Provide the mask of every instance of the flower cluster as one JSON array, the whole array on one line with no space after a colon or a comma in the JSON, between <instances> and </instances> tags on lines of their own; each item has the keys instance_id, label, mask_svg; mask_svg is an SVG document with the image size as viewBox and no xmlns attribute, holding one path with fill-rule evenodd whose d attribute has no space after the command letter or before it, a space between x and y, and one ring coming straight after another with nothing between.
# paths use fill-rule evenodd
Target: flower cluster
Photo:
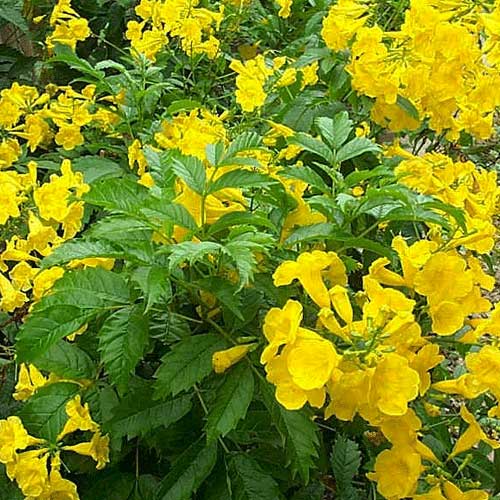
<instances>
[{"instance_id":1,"label":"flower cluster","mask_svg":"<svg viewBox=\"0 0 500 500\"><path fill-rule=\"evenodd\" d=\"M223 19L223 5L218 12L197 6L198 2L194 0L142 0L135 9L136 14L143 20L128 22L126 36L131 42L132 49L150 59L155 60L158 52L169 43L169 36L174 39L178 38L183 51L188 55L205 54L211 59L215 58L219 49L219 41L213 34L218 30Z\"/></svg>"},{"instance_id":2,"label":"flower cluster","mask_svg":"<svg viewBox=\"0 0 500 500\"><path fill-rule=\"evenodd\" d=\"M61 453L68 451L91 457L96 463L96 469L102 469L109 461L109 437L101 434L99 425L92 420L87 403L82 405L80 396L76 396L66 404L66 412L67 420L57 437L57 443L50 443L44 439L34 437L29 434L19 417L12 416L0 421L0 462L6 466L6 471L9 478L16 481L23 494L28 498L35 500L53 500L63 498L69 500L79 500L76 484L61 477ZM92 434L90 441L71 445L64 445L63 441L67 436L78 431Z\"/></svg>"},{"instance_id":3,"label":"flower cluster","mask_svg":"<svg viewBox=\"0 0 500 500\"><path fill-rule=\"evenodd\" d=\"M494 8L487 2L444 2L432 0L414 0L405 15L405 21L398 31L386 32L378 25L368 27L367 4L360 1L341 1L332 7L324 21L322 34L327 45L334 50L346 49L350 45L350 62L346 68L352 77L352 86L358 92L375 99L372 116L376 122L395 131L416 129L423 120L427 120L430 128L440 133L445 132L450 139L458 139L461 130L484 140L493 134L493 120L495 108L500 104L497 88L500 81L498 62L498 42L495 28L499 14L499 7ZM408 112L400 102L400 97L408 100L415 110L413 114Z\"/></svg>"}]
</instances>

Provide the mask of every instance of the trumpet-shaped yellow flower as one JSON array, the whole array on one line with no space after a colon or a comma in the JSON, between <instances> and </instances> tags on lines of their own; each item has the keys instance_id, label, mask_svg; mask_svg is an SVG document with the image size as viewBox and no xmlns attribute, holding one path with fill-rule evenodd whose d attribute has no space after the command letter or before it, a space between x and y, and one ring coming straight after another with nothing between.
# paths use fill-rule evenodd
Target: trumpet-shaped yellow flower
<instances>
[{"instance_id":1,"label":"trumpet-shaped yellow flower","mask_svg":"<svg viewBox=\"0 0 500 500\"><path fill-rule=\"evenodd\" d=\"M457 440L449 458L451 458L462 452L470 449L478 443L482 441L495 449L500 448L500 442L490 438L486 434L482 429L472 413L468 411L468 410L464 404L460 410L460 414L463 420L469 424L469 425L462 435Z\"/></svg>"},{"instance_id":2,"label":"trumpet-shaped yellow flower","mask_svg":"<svg viewBox=\"0 0 500 500\"><path fill-rule=\"evenodd\" d=\"M27 365L23 363L20 366L18 378L18 381L15 387L15 391L13 395L13 398L19 401L24 401L28 399L41 387L47 384L48 380L33 364Z\"/></svg>"},{"instance_id":3,"label":"trumpet-shaped yellow flower","mask_svg":"<svg viewBox=\"0 0 500 500\"><path fill-rule=\"evenodd\" d=\"M97 432L99 428L97 424L92 420L89 408L88 403L82 405L80 396L78 395L66 403L66 413L68 417L63 429L58 436L58 440L62 440L65 436L78 430L85 431Z\"/></svg>"},{"instance_id":4,"label":"trumpet-shaped yellow flower","mask_svg":"<svg viewBox=\"0 0 500 500\"><path fill-rule=\"evenodd\" d=\"M212 356L212 365L215 372L219 374L222 373L245 357L245 356L253 346L255 344L247 344L245 345L240 345L221 351L215 352Z\"/></svg>"},{"instance_id":5,"label":"trumpet-shaped yellow flower","mask_svg":"<svg viewBox=\"0 0 500 500\"><path fill-rule=\"evenodd\" d=\"M107 462L109 464L109 436L102 436L98 429L94 434L90 442L81 443L74 445L62 447L65 450L72 451L81 455L90 456L97 464L95 468L99 470L104 468Z\"/></svg>"},{"instance_id":6,"label":"trumpet-shaped yellow flower","mask_svg":"<svg viewBox=\"0 0 500 500\"><path fill-rule=\"evenodd\" d=\"M17 456L17 451L26 449L28 447L40 443L40 440L30 436L24 427L22 422L19 417L11 416L4 420L0 420L0 463L7 464L15 461Z\"/></svg>"},{"instance_id":7,"label":"trumpet-shaped yellow flower","mask_svg":"<svg viewBox=\"0 0 500 500\"><path fill-rule=\"evenodd\" d=\"M326 252L315 250L314 251L301 253L296 261L285 261L277 268L273 276L275 286L281 286L290 284L293 280L297 279L311 298L318 306L328 308L330 305L330 296L327 288L323 280L323 273L324 271L331 276L333 272L338 278L344 282L345 278L345 268L338 257L334 252Z\"/></svg>"}]
</instances>

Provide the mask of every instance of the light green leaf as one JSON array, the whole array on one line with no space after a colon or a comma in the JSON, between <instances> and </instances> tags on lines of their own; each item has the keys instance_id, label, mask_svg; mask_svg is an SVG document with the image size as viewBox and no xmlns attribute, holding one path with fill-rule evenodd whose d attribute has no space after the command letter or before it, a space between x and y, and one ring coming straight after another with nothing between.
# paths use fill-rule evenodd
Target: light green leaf
<instances>
[{"instance_id":1,"label":"light green leaf","mask_svg":"<svg viewBox=\"0 0 500 500\"><path fill-rule=\"evenodd\" d=\"M206 256L212 254L217 254L225 251L224 247L218 243L206 241L197 243L197 242L186 241L173 246L169 259L169 267L171 270L176 268L183 262L187 261L191 264L201 260Z\"/></svg>"},{"instance_id":2,"label":"light green leaf","mask_svg":"<svg viewBox=\"0 0 500 500\"><path fill-rule=\"evenodd\" d=\"M251 225L259 227L265 227L275 231L276 227L263 212L232 212L225 214L208 228L208 235L212 235L229 228L240 225Z\"/></svg>"},{"instance_id":3,"label":"light green leaf","mask_svg":"<svg viewBox=\"0 0 500 500\"><path fill-rule=\"evenodd\" d=\"M286 177L293 178L301 180L318 189L323 193L330 193L331 189L326 183L320 175L311 168L307 166L303 166L301 167L290 167L285 170L284 175Z\"/></svg>"},{"instance_id":4,"label":"light green leaf","mask_svg":"<svg viewBox=\"0 0 500 500\"><path fill-rule=\"evenodd\" d=\"M110 159L97 156L82 156L73 160L72 165L73 169L83 173L85 182L88 184L92 184L100 180L111 178L119 177L123 175L124 171L120 165Z\"/></svg>"},{"instance_id":5,"label":"light green leaf","mask_svg":"<svg viewBox=\"0 0 500 500\"><path fill-rule=\"evenodd\" d=\"M163 398L170 395L174 396L182 391L190 388L196 383L200 381L211 373L212 369L212 353L225 348L226 343L218 336L213 334L203 334L186 338L175 345L170 352L163 356L162 362L155 375L156 380L155 385L155 398Z\"/></svg>"},{"instance_id":6,"label":"light green leaf","mask_svg":"<svg viewBox=\"0 0 500 500\"><path fill-rule=\"evenodd\" d=\"M205 191L206 175L205 168L201 160L192 156L179 155L179 156L173 159L172 167L175 174L187 184L192 190L201 195Z\"/></svg>"},{"instance_id":7,"label":"light green leaf","mask_svg":"<svg viewBox=\"0 0 500 500\"><path fill-rule=\"evenodd\" d=\"M233 170L224 174L215 181L209 185L208 193L214 193L223 189L230 188L239 188L244 189L254 187L263 187L275 181L266 175L248 170L239 169Z\"/></svg>"},{"instance_id":8,"label":"light green leaf","mask_svg":"<svg viewBox=\"0 0 500 500\"><path fill-rule=\"evenodd\" d=\"M224 382L217 390L215 398L207 416L206 430L208 442L216 439L220 436L224 436L229 432L235 428L239 420L244 418L253 396L254 386L254 381L253 374L249 367L245 363L241 363L226 373Z\"/></svg>"},{"instance_id":9,"label":"light green leaf","mask_svg":"<svg viewBox=\"0 0 500 500\"><path fill-rule=\"evenodd\" d=\"M368 139L363 137L356 137L347 143L338 150L336 156L336 160L340 163L347 160L357 157L361 155L369 152L376 153L380 152L380 147L376 144Z\"/></svg>"},{"instance_id":10,"label":"light green leaf","mask_svg":"<svg viewBox=\"0 0 500 500\"><path fill-rule=\"evenodd\" d=\"M133 305L118 310L107 318L99 332L99 348L105 368L112 381L116 384L121 391L125 391L131 373L141 358L148 342L149 327L148 320L141 305Z\"/></svg>"},{"instance_id":11,"label":"light green leaf","mask_svg":"<svg viewBox=\"0 0 500 500\"><path fill-rule=\"evenodd\" d=\"M333 164L335 159L333 153L327 145L320 140L316 139L309 135L304 133L298 133L291 137L286 140L291 144L295 144L300 146L304 149L317 155L324 159L328 164Z\"/></svg>"}]
</instances>

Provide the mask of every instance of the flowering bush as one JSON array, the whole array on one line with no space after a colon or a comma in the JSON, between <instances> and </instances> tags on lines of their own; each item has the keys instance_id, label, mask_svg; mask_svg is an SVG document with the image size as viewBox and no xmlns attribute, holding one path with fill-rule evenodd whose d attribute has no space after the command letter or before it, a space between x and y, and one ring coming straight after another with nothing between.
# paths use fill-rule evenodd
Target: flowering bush
<instances>
[{"instance_id":1,"label":"flowering bush","mask_svg":"<svg viewBox=\"0 0 500 500\"><path fill-rule=\"evenodd\" d=\"M254 0L106 0L26 2L22 13L18 2L11 0L0 18L32 44L33 54L20 69L22 47L2 47L13 59L3 67L0 94L0 312L2 393L0 397L0 500L54 500L323 499L483 500L500 493L500 345L500 304L495 302L496 218L500 194L496 174L500 65L500 3L496 1Z\"/></svg>"}]
</instances>

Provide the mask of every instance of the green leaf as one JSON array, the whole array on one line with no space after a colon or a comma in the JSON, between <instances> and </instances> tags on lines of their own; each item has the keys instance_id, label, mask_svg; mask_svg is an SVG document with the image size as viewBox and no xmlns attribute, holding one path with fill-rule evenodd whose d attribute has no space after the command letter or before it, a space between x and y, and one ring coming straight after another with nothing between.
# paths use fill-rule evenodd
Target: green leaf
<instances>
[{"instance_id":1,"label":"green leaf","mask_svg":"<svg viewBox=\"0 0 500 500\"><path fill-rule=\"evenodd\" d=\"M323 138L335 150L340 149L347 139L352 130L353 123L349 118L348 114L345 110L335 115L333 119L326 117L319 117L315 119L315 123L319 130Z\"/></svg>"},{"instance_id":2,"label":"green leaf","mask_svg":"<svg viewBox=\"0 0 500 500\"><path fill-rule=\"evenodd\" d=\"M190 212L182 205L174 203L170 203L166 204L160 200L155 199L153 203L148 203L147 207L141 209L141 213L150 218L156 218L163 222L168 222L188 229L192 231L197 231L197 224Z\"/></svg>"},{"instance_id":3,"label":"green leaf","mask_svg":"<svg viewBox=\"0 0 500 500\"><path fill-rule=\"evenodd\" d=\"M363 137L356 137L343 146L337 151L336 158L337 162L341 163L341 162L357 157L361 155L369 152L376 153L380 152L380 146L379 146L368 139Z\"/></svg>"},{"instance_id":4,"label":"green leaf","mask_svg":"<svg viewBox=\"0 0 500 500\"><path fill-rule=\"evenodd\" d=\"M98 206L115 212L135 215L143 205L145 200L149 194L147 188L139 184L134 180L127 178L119 179L105 179L94 184L91 188L90 192L84 195L84 201L89 204Z\"/></svg>"},{"instance_id":5,"label":"green leaf","mask_svg":"<svg viewBox=\"0 0 500 500\"><path fill-rule=\"evenodd\" d=\"M124 171L120 165L110 159L97 156L82 156L73 160L72 164L73 170L84 173L84 179L87 184L92 184L100 180L123 176Z\"/></svg>"},{"instance_id":6,"label":"green leaf","mask_svg":"<svg viewBox=\"0 0 500 500\"><path fill-rule=\"evenodd\" d=\"M101 219L96 222L86 231L85 235L93 239L106 240L121 243L125 241L129 242L136 241L150 241L152 236L152 230L149 225L141 221L134 220L127 216L112 216Z\"/></svg>"},{"instance_id":7,"label":"green leaf","mask_svg":"<svg viewBox=\"0 0 500 500\"><path fill-rule=\"evenodd\" d=\"M387 213L380 218L380 221L398 221L419 222L423 222L429 224L437 224L447 229L451 228L449 221L446 218L432 210L428 210L421 206L410 206L406 207L402 207L396 208Z\"/></svg>"},{"instance_id":8,"label":"green leaf","mask_svg":"<svg viewBox=\"0 0 500 500\"><path fill-rule=\"evenodd\" d=\"M238 293L239 289L234 285L228 281L216 276L215 276L197 280L194 284L203 290L210 292L216 297L223 307L229 311L242 321L244 321L244 316L241 310L241 298Z\"/></svg>"},{"instance_id":9,"label":"green leaf","mask_svg":"<svg viewBox=\"0 0 500 500\"><path fill-rule=\"evenodd\" d=\"M278 500L282 498L278 485L275 481L272 476L264 472L257 462L249 456L243 453L239 453L232 456L229 465L229 469L233 494L232 498L235 500Z\"/></svg>"},{"instance_id":10,"label":"green leaf","mask_svg":"<svg viewBox=\"0 0 500 500\"><path fill-rule=\"evenodd\" d=\"M60 340L53 345L43 354L37 358L36 366L40 369L48 371L62 377L69 379L90 379L94 377L96 368L94 363L88 354L73 343L70 343L64 340Z\"/></svg>"},{"instance_id":11,"label":"green leaf","mask_svg":"<svg viewBox=\"0 0 500 500\"><path fill-rule=\"evenodd\" d=\"M6 467L2 464L0 464L0 500L24 500L26 497L23 495L15 482L9 479L6 473Z\"/></svg>"},{"instance_id":12,"label":"green leaf","mask_svg":"<svg viewBox=\"0 0 500 500\"><path fill-rule=\"evenodd\" d=\"M224 162L230 162L230 159L234 157L239 153L255 149L260 148L262 144L262 139L257 133L253 132L245 132L232 140L224 156Z\"/></svg>"},{"instance_id":13,"label":"green leaf","mask_svg":"<svg viewBox=\"0 0 500 500\"><path fill-rule=\"evenodd\" d=\"M19 413L24 425L30 434L36 437L47 439L50 443L55 444L59 433L61 432L68 418L66 411L66 403L78 393L79 387L77 384L66 382L60 382L42 387L29 399Z\"/></svg>"},{"instance_id":14,"label":"green leaf","mask_svg":"<svg viewBox=\"0 0 500 500\"><path fill-rule=\"evenodd\" d=\"M77 239L70 240L57 247L51 254L43 259L42 264L42 268L48 268L65 264L75 259L81 259L98 257L111 258L124 258L125 253L112 243L101 240L94 240Z\"/></svg>"},{"instance_id":15,"label":"green leaf","mask_svg":"<svg viewBox=\"0 0 500 500\"><path fill-rule=\"evenodd\" d=\"M316 139L309 135L304 133L298 133L293 136L287 139L290 144L295 144L300 146L304 149L317 155L324 159L329 164L333 164L335 159L333 153L327 145L320 140Z\"/></svg>"},{"instance_id":16,"label":"green leaf","mask_svg":"<svg viewBox=\"0 0 500 500\"><path fill-rule=\"evenodd\" d=\"M398 94L397 99L397 105L406 112L409 116L415 120L419 121L420 120L418 111L412 102L408 99Z\"/></svg>"},{"instance_id":17,"label":"green leaf","mask_svg":"<svg viewBox=\"0 0 500 500\"><path fill-rule=\"evenodd\" d=\"M249 283L252 278L257 266L257 259L254 252L256 252L265 250L262 245L257 245L250 241L242 239L229 241L225 246L227 252L231 257L235 264L238 271L239 277L240 289Z\"/></svg>"},{"instance_id":18,"label":"green leaf","mask_svg":"<svg viewBox=\"0 0 500 500\"><path fill-rule=\"evenodd\" d=\"M223 189L230 188L239 188L244 189L254 187L263 187L271 183L275 182L272 178L260 173L248 170L236 169L224 174L215 181L209 185L208 194L214 193Z\"/></svg>"},{"instance_id":19,"label":"green leaf","mask_svg":"<svg viewBox=\"0 0 500 500\"><path fill-rule=\"evenodd\" d=\"M99 268L66 272L62 278L54 285L50 295L43 297L41 301L34 306L33 310L26 321L21 327L17 336L16 351L19 362L33 362L59 340L66 336L71 334L96 316L112 308L127 304L129 300L129 292L127 284L119 274Z\"/></svg>"},{"instance_id":20,"label":"green leaf","mask_svg":"<svg viewBox=\"0 0 500 500\"><path fill-rule=\"evenodd\" d=\"M200 159L190 156L179 155L179 156L173 159L172 168L176 175L180 178L194 191L198 194L202 195L205 189L206 177L205 167Z\"/></svg>"},{"instance_id":21,"label":"green leaf","mask_svg":"<svg viewBox=\"0 0 500 500\"><path fill-rule=\"evenodd\" d=\"M235 428L239 420L245 417L248 407L252 399L254 390L254 381L253 374L249 367L245 363L241 363L225 374L225 379L221 385L217 390L214 402L209 411L206 424L206 432L208 441L212 441L216 439L220 436L224 436L229 432Z\"/></svg>"},{"instance_id":22,"label":"green leaf","mask_svg":"<svg viewBox=\"0 0 500 500\"><path fill-rule=\"evenodd\" d=\"M9 23L17 27L24 33L29 33L29 28L27 23L23 16L22 12L23 4L18 2L12 2L12 6L7 4L6 0L3 0L2 5L0 9L0 18Z\"/></svg>"},{"instance_id":23,"label":"green leaf","mask_svg":"<svg viewBox=\"0 0 500 500\"><path fill-rule=\"evenodd\" d=\"M139 283L139 285L144 293L146 302L146 308L145 312L148 312L152 306L161 302L168 303L172 297L172 290L169 271L164 267L154 265L149 267L140 267L135 270L133 274L133 279Z\"/></svg>"},{"instance_id":24,"label":"green leaf","mask_svg":"<svg viewBox=\"0 0 500 500\"><path fill-rule=\"evenodd\" d=\"M311 168L307 166L303 166L301 167L290 167L285 170L284 175L286 177L293 178L301 180L318 189L323 193L330 193L331 189L325 182L321 176Z\"/></svg>"},{"instance_id":25,"label":"green leaf","mask_svg":"<svg viewBox=\"0 0 500 500\"><path fill-rule=\"evenodd\" d=\"M335 234L336 226L330 223L319 223L300 227L292 232L292 233L284 242L285 246L291 246L302 242L326 239L332 238Z\"/></svg>"},{"instance_id":26,"label":"green leaf","mask_svg":"<svg viewBox=\"0 0 500 500\"><path fill-rule=\"evenodd\" d=\"M156 500L189 500L193 498L193 495L210 473L216 463L217 455L217 447L216 443L206 445L200 440L191 445L176 461L168 474L161 482L156 496Z\"/></svg>"},{"instance_id":27,"label":"green leaf","mask_svg":"<svg viewBox=\"0 0 500 500\"><path fill-rule=\"evenodd\" d=\"M191 395L185 395L164 401L157 401L153 400L152 391L141 388L141 390L131 392L121 401L117 407L113 409L113 417L106 425L106 431L109 431L114 438L119 438L125 436L130 440L136 437L143 436L149 432L159 427L166 427L179 420L189 412L192 408Z\"/></svg>"},{"instance_id":28,"label":"green leaf","mask_svg":"<svg viewBox=\"0 0 500 500\"><path fill-rule=\"evenodd\" d=\"M293 474L299 473L302 479L306 484L309 480L310 470L315 467L315 460L318 456L317 448L319 444L318 433L317 427L310 416L304 410L294 411L289 411L279 404L276 400L274 394L273 386L264 380L260 380L260 388L263 401L270 415L273 422L282 438L288 462L291 465Z\"/></svg>"},{"instance_id":29,"label":"green leaf","mask_svg":"<svg viewBox=\"0 0 500 500\"><path fill-rule=\"evenodd\" d=\"M366 180L378 177L394 179L394 175L393 170L385 166L380 166L370 170L365 170L357 171L353 172L345 177L344 182L347 187L352 187Z\"/></svg>"},{"instance_id":30,"label":"green leaf","mask_svg":"<svg viewBox=\"0 0 500 500\"><path fill-rule=\"evenodd\" d=\"M121 391L125 391L130 375L143 355L148 342L149 327L148 320L141 305L133 305L118 310L108 317L99 331L99 348L105 368L112 381L116 384Z\"/></svg>"},{"instance_id":31,"label":"green leaf","mask_svg":"<svg viewBox=\"0 0 500 500\"><path fill-rule=\"evenodd\" d=\"M225 251L224 247L218 243L206 241L199 242L186 241L173 246L169 259L169 268L172 270L178 267L183 262L187 261L191 264L201 260L206 256L212 254L216 254Z\"/></svg>"},{"instance_id":32,"label":"green leaf","mask_svg":"<svg viewBox=\"0 0 500 500\"><path fill-rule=\"evenodd\" d=\"M57 44L54 50L55 56L49 59L49 62L61 62L66 64L70 67L90 77L90 80L84 80L93 82L102 80L105 76L105 72L96 69L87 61L78 57L70 47L65 45Z\"/></svg>"},{"instance_id":33,"label":"green leaf","mask_svg":"<svg viewBox=\"0 0 500 500\"><path fill-rule=\"evenodd\" d=\"M189 111L198 108L202 106L200 102L192 100L187 99L178 100L173 102L167 109L170 114L173 115L181 111Z\"/></svg>"},{"instance_id":34,"label":"green leaf","mask_svg":"<svg viewBox=\"0 0 500 500\"><path fill-rule=\"evenodd\" d=\"M334 444L330 460L336 483L338 493L341 498L358 498L355 490L352 484L353 479L358 473L361 463L361 454L357 443L342 435L338 435Z\"/></svg>"},{"instance_id":35,"label":"green leaf","mask_svg":"<svg viewBox=\"0 0 500 500\"><path fill-rule=\"evenodd\" d=\"M213 235L228 228L232 228L239 225L251 225L259 227L265 227L276 231L276 227L269 219L266 214L257 212L232 212L225 214L213 224L209 227L208 232L209 236Z\"/></svg>"},{"instance_id":36,"label":"green leaf","mask_svg":"<svg viewBox=\"0 0 500 500\"><path fill-rule=\"evenodd\" d=\"M212 369L212 354L215 352L224 348L226 344L220 337L214 334L203 334L190 337L177 343L170 352L163 356L162 362L155 375L156 380L155 385L155 398L163 398L169 395L175 395L192 387L196 383L200 381L211 373Z\"/></svg>"}]
</instances>

